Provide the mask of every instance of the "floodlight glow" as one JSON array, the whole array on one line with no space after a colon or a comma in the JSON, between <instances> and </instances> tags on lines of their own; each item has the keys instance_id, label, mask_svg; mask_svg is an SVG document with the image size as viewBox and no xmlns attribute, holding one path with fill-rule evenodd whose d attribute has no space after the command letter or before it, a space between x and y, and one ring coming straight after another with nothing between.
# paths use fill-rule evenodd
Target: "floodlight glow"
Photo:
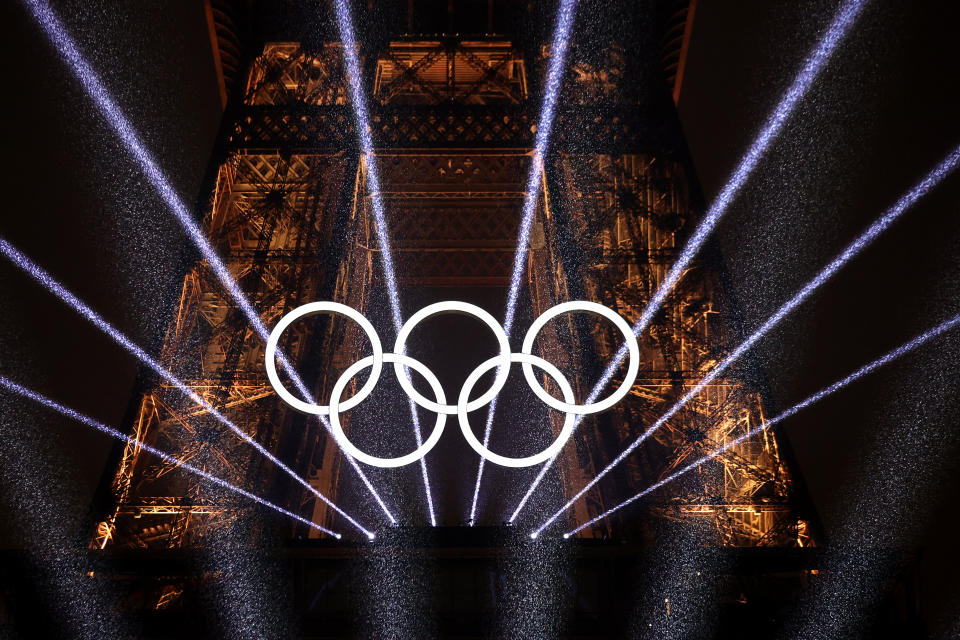
<instances>
[{"instance_id":1,"label":"floodlight glow","mask_svg":"<svg viewBox=\"0 0 960 640\"><path fill-rule=\"evenodd\" d=\"M504 328L509 336L513 324L526 261L527 249L541 187L542 183L542 174L547 154L565 67L565 60L570 40L570 33L574 20L577 0L561 0L554 28L553 39L541 110L538 121L531 166L527 182L519 231L517 247L512 268L511 281L504 324Z\"/></svg>"},{"instance_id":2,"label":"floodlight glow","mask_svg":"<svg viewBox=\"0 0 960 640\"><path fill-rule=\"evenodd\" d=\"M556 106L561 88L565 66L565 60L570 40L570 34L574 20L577 0L561 0L554 25L553 41L541 109L538 121L530 170L528 177L519 228L517 247L513 263L504 324L504 330L509 338L513 323L527 257L527 249L543 178L542 174L555 116ZM485 461L481 456L468 520L469 526L474 526ZM484 431L483 448L488 447L497 401L495 397L489 408Z\"/></svg>"},{"instance_id":3,"label":"floodlight glow","mask_svg":"<svg viewBox=\"0 0 960 640\"><path fill-rule=\"evenodd\" d=\"M403 324L395 273L381 195L380 181L373 148L372 131L362 84L362 75L356 48L357 44L353 25L352 14L347 0L334 0L340 39L343 47L348 89L355 118L355 126L361 150L366 160L366 175L372 210L375 220L375 229L387 288L388 298L395 330L399 333ZM431 524L437 526L431 488L425 458L421 458L420 463ZM417 445L422 446L422 436L416 408L412 400L408 404L412 418Z\"/></svg>"},{"instance_id":4,"label":"floodlight glow","mask_svg":"<svg viewBox=\"0 0 960 640\"><path fill-rule=\"evenodd\" d=\"M866 4L866 0L848 0L840 9L824 35L806 60L803 67L774 110L727 182L690 238L654 295L645 307L633 329L637 337L644 332L663 303L701 248L717 223L724 214L800 102L828 62L837 46L849 31ZM626 354L624 345L608 366L588 398L588 403L596 399L612 378ZM542 468L510 517L510 523L515 520L552 465L551 459ZM577 427L582 419L577 420Z\"/></svg>"},{"instance_id":5,"label":"floodlight glow","mask_svg":"<svg viewBox=\"0 0 960 640\"><path fill-rule=\"evenodd\" d=\"M664 486L742 442L764 431L805 408L838 391L866 375L912 351L932 339L960 324L960 314L941 324L866 365L844 378L817 392L773 418L733 440L709 454L673 473L630 498L622 502L580 526L564 534L564 538L570 537L657 489ZM530 535L540 534L542 527Z\"/></svg>"},{"instance_id":6,"label":"floodlight glow","mask_svg":"<svg viewBox=\"0 0 960 640\"><path fill-rule=\"evenodd\" d=\"M606 475L718 376L726 370L756 343L873 241L878 236L892 225L905 211L955 169L960 162L960 145L879 218L875 221L799 291L788 300L753 333L630 445L541 526L541 530L551 523Z\"/></svg>"},{"instance_id":7,"label":"floodlight glow","mask_svg":"<svg viewBox=\"0 0 960 640\"><path fill-rule=\"evenodd\" d=\"M77 312L128 352L150 368L196 403L205 409L220 422L274 463L288 475L345 518L349 522L366 534L367 530L349 515L278 459L253 438L222 414L205 399L178 378L78 298L50 275L0 236L0 252L19 268L50 292Z\"/></svg>"},{"instance_id":8,"label":"floodlight glow","mask_svg":"<svg viewBox=\"0 0 960 640\"><path fill-rule=\"evenodd\" d=\"M856 21L867 0L846 0L817 46L806 60L804 66L772 112L758 135L686 244L654 296L646 306L635 326L636 335L644 332L663 303L703 245L715 226L724 214L771 145L776 140L785 124L824 68L838 45Z\"/></svg>"},{"instance_id":9,"label":"floodlight glow","mask_svg":"<svg viewBox=\"0 0 960 640\"><path fill-rule=\"evenodd\" d=\"M23 0L26 6L90 98L98 108L105 120L140 166L151 184L187 233L192 242L199 250L217 278L239 307L251 325L265 343L270 334L262 320L191 216L190 212L134 128L93 69L79 51L77 44L45 0ZM392 524L397 521L354 459L348 456L348 461ZM278 361L306 400L311 398L311 393L284 354L278 353ZM331 429L329 422L321 416L321 422L329 433Z\"/></svg>"},{"instance_id":10,"label":"floodlight glow","mask_svg":"<svg viewBox=\"0 0 960 640\"><path fill-rule=\"evenodd\" d=\"M251 500L317 530L340 539L342 534L334 532L304 518L194 466L174 456L161 451L141 441L56 402L40 394L18 384L0 375L0 386L58 412L63 415L122 441L132 444L176 466L181 467L217 485L230 490Z\"/></svg>"}]
</instances>

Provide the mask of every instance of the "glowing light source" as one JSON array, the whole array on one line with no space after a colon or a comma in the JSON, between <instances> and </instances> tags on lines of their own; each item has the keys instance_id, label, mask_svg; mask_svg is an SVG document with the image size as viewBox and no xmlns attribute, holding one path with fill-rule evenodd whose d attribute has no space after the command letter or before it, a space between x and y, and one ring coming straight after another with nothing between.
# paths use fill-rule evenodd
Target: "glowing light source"
<instances>
[{"instance_id":1,"label":"glowing light source","mask_svg":"<svg viewBox=\"0 0 960 640\"><path fill-rule=\"evenodd\" d=\"M844 378L815 393L759 426L729 442L707 455L700 458L587 522L564 534L564 538L568 538L661 487L673 481L742 442L764 431L805 408L838 391L866 375L912 351L923 344L960 324L960 315L957 315L862 367ZM543 531L542 527L530 535L534 536Z\"/></svg>"},{"instance_id":2,"label":"glowing light source","mask_svg":"<svg viewBox=\"0 0 960 640\"><path fill-rule=\"evenodd\" d=\"M4 239L0 237L0 252L19 268L50 292L77 312L131 354L207 411L220 422L274 463L288 475L366 534L369 531L272 454L253 438L222 414L207 401L158 362L58 282L48 273L23 254Z\"/></svg>"},{"instance_id":3,"label":"glowing light source","mask_svg":"<svg viewBox=\"0 0 960 640\"><path fill-rule=\"evenodd\" d=\"M344 53L348 88L355 119L355 125L361 150L366 160L366 175L376 232L392 318L396 330L399 334L403 324L395 273L381 195L379 175L374 154L370 122L363 87L352 16L348 0L334 0L337 22ZM428 472L425 459L421 457L420 462L430 520L433 526L437 525ZM412 400L408 404L412 418L417 445L422 446L422 436L416 408Z\"/></svg>"},{"instance_id":4,"label":"glowing light source","mask_svg":"<svg viewBox=\"0 0 960 640\"><path fill-rule=\"evenodd\" d=\"M799 291L788 300L753 333L630 445L540 527L540 531L562 514L567 508L581 497L701 391L735 362L764 336L882 233L904 212L960 164L960 147L957 147L939 164L879 218L875 221Z\"/></svg>"},{"instance_id":5,"label":"glowing light source","mask_svg":"<svg viewBox=\"0 0 960 640\"><path fill-rule=\"evenodd\" d=\"M191 216L190 212L165 175L133 126L128 120L98 76L80 52L74 40L45 0L23 0L27 7L50 41L59 52L70 70L123 144L144 172L148 180L177 219L193 243L199 250L214 274L239 307L248 321L265 343L270 334L262 320ZM397 521L354 459L348 456L348 461L392 524ZM310 392L286 357L280 352L277 359L306 400L311 398ZM321 417L321 421L326 430L332 433L329 421Z\"/></svg>"},{"instance_id":6,"label":"glowing light source","mask_svg":"<svg viewBox=\"0 0 960 640\"><path fill-rule=\"evenodd\" d=\"M0 386L58 412L63 415L122 441L130 443L168 462L202 477L212 483L230 490L314 529L340 539L342 535L323 527L209 473L145 443L52 400L4 377L0 376Z\"/></svg>"},{"instance_id":7,"label":"glowing light source","mask_svg":"<svg viewBox=\"0 0 960 640\"><path fill-rule=\"evenodd\" d=\"M553 41L541 108L538 121L530 170L528 177L519 228L517 247L513 263L504 324L504 330L509 338L513 324L527 256L527 250L542 182L542 173L547 153L565 66L565 60L570 40L570 33L574 22L577 0L561 0L554 25ZM485 460L481 456L468 520L470 526L474 525ZM488 447L497 401L494 397L488 412L484 431L483 448Z\"/></svg>"}]
</instances>

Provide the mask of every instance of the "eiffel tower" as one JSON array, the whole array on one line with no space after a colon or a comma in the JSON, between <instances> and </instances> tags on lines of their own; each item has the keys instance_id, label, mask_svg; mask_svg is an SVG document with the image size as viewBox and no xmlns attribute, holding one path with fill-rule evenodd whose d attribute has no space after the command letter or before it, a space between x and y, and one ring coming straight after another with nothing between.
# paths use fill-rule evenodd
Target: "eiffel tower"
<instances>
[{"instance_id":1,"label":"eiffel tower","mask_svg":"<svg viewBox=\"0 0 960 640\"><path fill-rule=\"evenodd\" d=\"M343 48L324 12L305 18L291 5L210 0L206 9L225 112L205 194L196 212L204 231L269 328L296 306L315 300L336 300L377 319L385 303L367 178L370 161L378 163L402 297L427 290L455 299L506 300L550 45L551 3L390 3L385 7L356 7L375 152L372 159L360 153L343 64ZM704 207L672 101L681 89L683 56L690 29L690 3L675 1L610 9L610 25L626 19L631 29L614 29L585 19L571 46L550 153L545 161L522 297L527 321L557 303L578 299L598 301L632 322L658 287ZM279 400L264 374L264 344L201 260L188 259L163 340L159 361L334 503L365 501L365 516L382 520L335 443L319 422L292 410ZM561 455L548 501L572 495L708 372L735 342L734 301L723 291L722 262L714 249L693 264L641 340L641 373L626 400L610 411L585 420ZM669 519L705 532L721 547L802 547L814 545L810 519L789 469L789 455L772 432L728 450L642 506L597 523L579 536L643 535L656 520ZM250 508L128 445L117 450L105 476L92 548L180 548L201 545L204 537ZM326 527L339 527L337 514L310 492L291 484L275 467L164 382L143 376L129 415L128 433ZM762 423L766 411L760 390L738 371L712 382L641 449L567 514L571 523L586 522L615 503ZM582 399L620 345L612 325L589 326L579 317L562 317L549 325L539 343L541 354L563 370ZM338 322L328 321L291 328L282 347L320 399L328 396L338 374L362 354L362 336ZM517 499L499 470L489 473L480 514L489 523L499 522ZM437 497L442 522L462 522L472 476ZM425 522L407 508L424 497L421 484L399 499L401 521ZM563 416L545 410L544 439L558 433ZM441 486L450 470L476 464L464 459L432 469ZM319 535L301 525L291 525L290 538Z\"/></svg>"}]
</instances>

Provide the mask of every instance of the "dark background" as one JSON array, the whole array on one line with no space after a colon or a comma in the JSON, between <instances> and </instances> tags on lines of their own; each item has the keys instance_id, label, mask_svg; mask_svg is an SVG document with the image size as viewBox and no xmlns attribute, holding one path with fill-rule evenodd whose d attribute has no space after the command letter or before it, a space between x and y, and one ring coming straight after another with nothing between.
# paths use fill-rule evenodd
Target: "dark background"
<instances>
[{"instance_id":1,"label":"dark background","mask_svg":"<svg viewBox=\"0 0 960 640\"><path fill-rule=\"evenodd\" d=\"M960 57L954 32L960 18L958 3L918 3L900 0L873 3L717 229L745 332L752 330L960 141ZM18 2L0 4L0 74L5 86L0 123L3 143L1 233L126 333L145 344L170 314L164 290L185 238ZM958 491L958 335L956 331L785 423L784 430L828 539L905 545L916 554L910 567L918 573L921 608L931 624L960 607L960 592L952 581L960 564L955 497ZM770 410L783 409L932 325L960 312L960 176L952 176L759 345L755 360L769 389ZM201 1L126 3L56 2L55 7L187 202L195 199L219 121L220 107ZM718 192L832 15L833 2L700 0L678 109L706 198ZM132 358L6 262L0 260L0 373L107 423L119 425L129 401L137 365ZM75 486L73 505L80 515L100 477L111 440L50 414L43 415L51 457L63 461L57 481ZM2 542L24 545L25 535L11 511ZM29 464L8 458L3 465Z\"/></svg>"}]
</instances>

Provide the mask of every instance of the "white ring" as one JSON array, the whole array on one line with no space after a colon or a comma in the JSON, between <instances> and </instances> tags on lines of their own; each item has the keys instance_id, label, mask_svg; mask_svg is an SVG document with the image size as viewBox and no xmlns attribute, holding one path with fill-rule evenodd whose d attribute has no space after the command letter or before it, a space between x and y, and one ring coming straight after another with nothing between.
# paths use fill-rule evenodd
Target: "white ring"
<instances>
[{"instance_id":1,"label":"white ring","mask_svg":"<svg viewBox=\"0 0 960 640\"><path fill-rule=\"evenodd\" d=\"M384 468L401 467L416 461L425 456L439 441L445 425L446 415L438 413L435 427L429 438L416 450L403 456L392 458L375 457L360 450L349 441L341 426L339 412L343 407L338 405L339 398L349 380L364 368L369 367L374 360L373 356L368 356L348 367L335 384L331 393L330 404L330 423L335 437L342 448L351 456L369 465ZM385 353L382 361L398 363L412 368L425 377L441 403L446 401L439 381L426 365L410 357L401 354ZM358 393L351 400L357 397Z\"/></svg>"},{"instance_id":2,"label":"white ring","mask_svg":"<svg viewBox=\"0 0 960 640\"><path fill-rule=\"evenodd\" d=\"M495 335L500 347L500 355L495 358L506 366L500 367L489 390L477 399L467 404L466 411L473 411L491 402L502 389L506 383L509 371L510 346L505 331L492 315L476 305L459 301L445 301L429 305L418 311L405 322L398 333L393 352L399 354L404 353L406 342L413 328L422 321L434 315L454 313L475 317L485 323ZM397 363L394 367L400 385L413 401L424 408L439 414L456 415L459 407L453 405L439 404L426 398L413 387L401 364Z\"/></svg>"},{"instance_id":3,"label":"white ring","mask_svg":"<svg viewBox=\"0 0 960 640\"><path fill-rule=\"evenodd\" d=\"M639 370L639 348L637 340L630 325L619 315L610 309L599 304L587 301L571 301L554 306L541 314L530 326L522 344L522 353L531 355L533 345L538 333L546 323L558 315L569 312L585 312L598 314L611 321L624 335L629 351L629 364L626 376L620 387L604 400L583 405L574 404L557 400L543 389L533 374L530 364L522 363L524 376L528 384L541 401L556 410L579 415L596 413L612 407L628 393L632 387Z\"/></svg>"},{"instance_id":4,"label":"white ring","mask_svg":"<svg viewBox=\"0 0 960 640\"><path fill-rule=\"evenodd\" d=\"M358 323L369 339L373 350L372 360L373 368L367 381L356 394L339 407L343 410L348 410L363 401L372 391L378 380L382 370L384 355L379 337L371 323L362 315L351 307L335 302L318 301L303 305L291 311L275 326L268 339L265 352L265 362L267 375L271 384L283 400L301 412L317 415L328 415L331 407L303 401L291 394L282 384L277 374L275 361L278 341L283 332L294 322L301 318L319 314L340 314L348 317Z\"/></svg>"},{"instance_id":5,"label":"white ring","mask_svg":"<svg viewBox=\"0 0 960 640\"><path fill-rule=\"evenodd\" d=\"M543 462L557 454L566 443L574 429L574 418L572 412L566 412L564 423L559 435L549 447L535 455L519 458L506 457L492 452L481 443L473 433L468 420L468 400L470 392L477 381L485 372L501 363L501 357L497 356L479 365L466 379L460 393L457 406L459 423L463 434L468 443L480 456L493 463L503 466L516 468L532 466ZM520 362L526 367L534 365L542 369L556 381L560 387L565 399L570 403L574 400L573 391L564 375L553 365L544 359L525 353L515 353L510 355L511 362Z\"/></svg>"},{"instance_id":6,"label":"white ring","mask_svg":"<svg viewBox=\"0 0 960 640\"><path fill-rule=\"evenodd\" d=\"M573 301L560 304L544 312L533 322L524 338L521 353L511 354L505 330L490 314L475 305L455 300L430 305L414 314L401 328L398 334L394 353L383 353L381 342L371 323L356 310L336 302L313 302L294 309L280 320L268 338L265 354L268 379L282 399L297 410L310 414L329 415L334 436L347 454L369 465L385 468L405 466L424 457L439 441L448 415L457 414L461 430L469 445L485 459L498 465L517 468L535 465L557 455L569 439L574 429L574 416L595 413L611 407L630 392L639 370L639 348L637 339L628 323L613 311L599 304L586 301ZM626 376L619 388L602 401L577 405L569 382L557 367L532 353L533 345L540 330L554 317L569 312L594 313L610 320L625 337L630 359ZM334 385L329 406L305 402L294 396L282 385L276 370L277 347L280 337L289 326L298 319L321 313L345 315L359 324L370 340L373 353L348 367ZM384 362L393 363L398 380L406 393L417 404L437 413L437 422L429 438L410 454L394 458L379 458L362 452L347 439L340 422L339 413L357 406L369 396L379 379ZM479 442L469 426L469 413L493 401L506 383L511 362L521 362L525 378L532 391L548 406L566 414L560 433L548 448L532 456L512 458L495 454ZM443 313L459 313L479 318L495 333L501 352L477 367L468 377L460 391L457 405L447 405L441 384L427 366L403 353L406 341L414 327L424 319ZM564 399L563 403L550 395L533 374L532 365L542 369L558 383ZM340 404L340 397L349 381L366 367L372 367L369 378L355 395ZM436 401L430 400L415 390L405 370L411 367L426 378L436 397ZM470 401L470 393L482 375L494 367L498 369L491 388L475 400Z\"/></svg>"}]
</instances>

